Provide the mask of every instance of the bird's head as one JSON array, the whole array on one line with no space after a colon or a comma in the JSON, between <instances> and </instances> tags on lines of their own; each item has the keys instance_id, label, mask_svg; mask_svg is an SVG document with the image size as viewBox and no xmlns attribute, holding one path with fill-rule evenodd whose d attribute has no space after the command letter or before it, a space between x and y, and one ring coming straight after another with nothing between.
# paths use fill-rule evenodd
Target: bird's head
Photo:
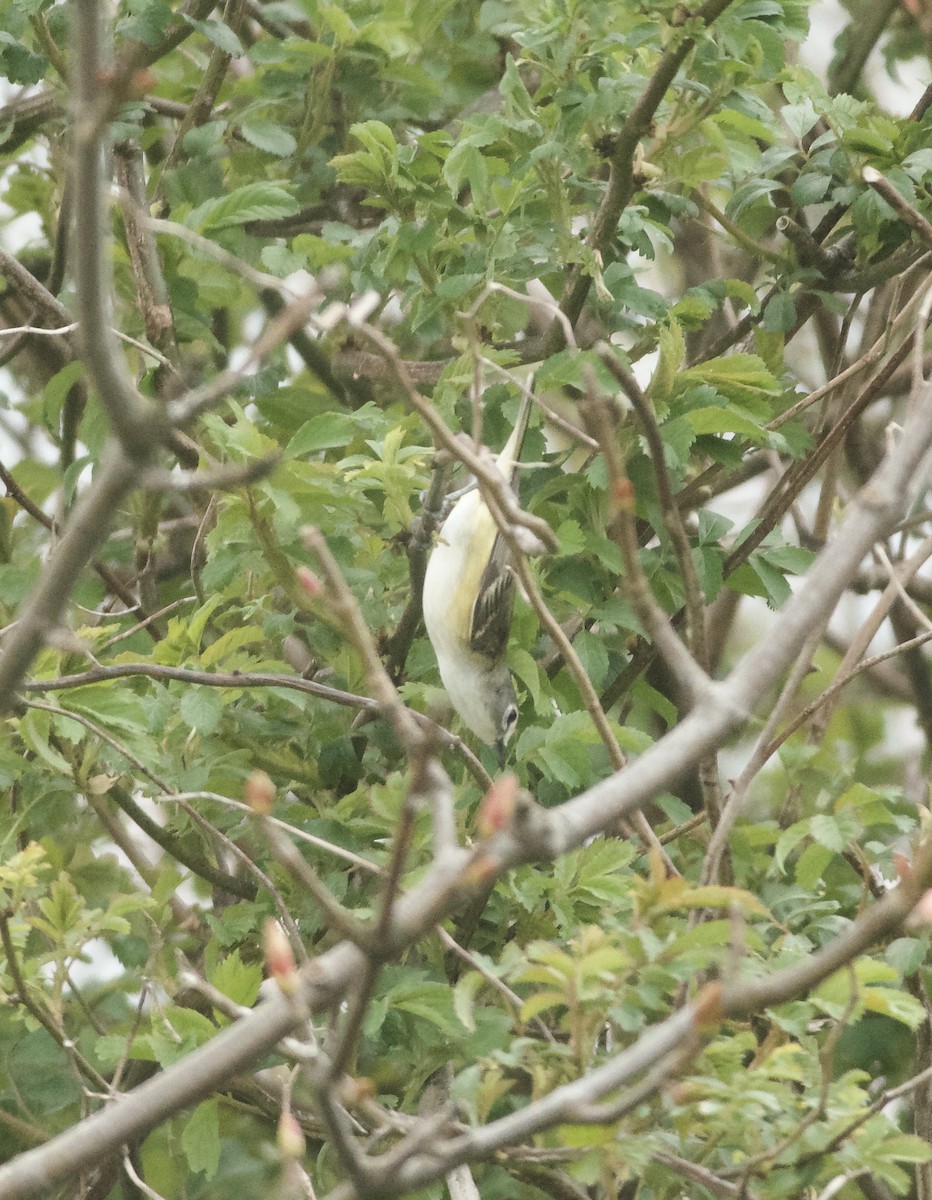
<instances>
[{"instance_id":1,"label":"bird's head","mask_svg":"<svg viewBox=\"0 0 932 1200\"><path fill-rule=\"evenodd\" d=\"M444 676L445 685L455 708L468 728L483 742L495 748L500 764L504 764L505 749L516 728L519 714L517 699L511 675L506 665L502 662L488 670Z\"/></svg>"}]
</instances>

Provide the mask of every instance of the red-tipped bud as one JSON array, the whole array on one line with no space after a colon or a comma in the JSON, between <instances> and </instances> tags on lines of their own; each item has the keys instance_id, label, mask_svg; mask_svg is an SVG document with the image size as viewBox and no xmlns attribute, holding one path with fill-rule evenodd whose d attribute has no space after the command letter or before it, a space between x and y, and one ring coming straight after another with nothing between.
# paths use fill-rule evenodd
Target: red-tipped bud
<instances>
[{"instance_id":1,"label":"red-tipped bud","mask_svg":"<svg viewBox=\"0 0 932 1200\"><path fill-rule=\"evenodd\" d=\"M283 930L274 918L266 918L263 931L263 945L265 962L267 973L276 982L283 993L289 996L294 995L298 988L298 973L290 944Z\"/></svg>"},{"instance_id":2,"label":"red-tipped bud","mask_svg":"<svg viewBox=\"0 0 932 1200\"><path fill-rule=\"evenodd\" d=\"M282 1113L278 1123L276 1138L277 1145L280 1155L286 1159L299 1159L303 1157L306 1149L306 1140L301 1125L292 1113Z\"/></svg>"},{"instance_id":3,"label":"red-tipped bud","mask_svg":"<svg viewBox=\"0 0 932 1200\"><path fill-rule=\"evenodd\" d=\"M482 839L487 839L504 830L509 828L514 814L519 785L515 774L508 773L495 780L480 802L477 817L477 831Z\"/></svg>"},{"instance_id":4,"label":"red-tipped bud","mask_svg":"<svg viewBox=\"0 0 932 1200\"><path fill-rule=\"evenodd\" d=\"M893 864L899 880L904 882L910 880L913 874L913 866L909 857L905 854L901 852L894 852L892 856Z\"/></svg>"},{"instance_id":5,"label":"red-tipped bud","mask_svg":"<svg viewBox=\"0 0 932 1200\"><path fill-rule=\"evenodd\" d=\"M612 498L617 511L624 512L633 512L635 508L635 495L633 486L628 478L622 478L615 481L612 490Z\"/></svg>"},{"instance_id":6,"label":"red-tipped bud","mask_svg":"<svg viewBox=\"0 0 932 1200\"><path fill-rule=\"evenodd\" d=\"M276 795L275 786L268 774L261 770L254 770L246 781L244 792L245 801L254 812L261 815L268 815L273 811Z\"/></svg>"},{"instance_id":7,"label":"red-tipped bud","mask_svg":"<svg viewBox=\"0 0 932 1200\"><path fill-rule=\"evenodd\" d=\"M307 594L313 599L317 599L323 596L324 592L324 587L318 576L308 567L302 566L297 569L297 577L300 584Z\"/></svg>"}]
</instances>

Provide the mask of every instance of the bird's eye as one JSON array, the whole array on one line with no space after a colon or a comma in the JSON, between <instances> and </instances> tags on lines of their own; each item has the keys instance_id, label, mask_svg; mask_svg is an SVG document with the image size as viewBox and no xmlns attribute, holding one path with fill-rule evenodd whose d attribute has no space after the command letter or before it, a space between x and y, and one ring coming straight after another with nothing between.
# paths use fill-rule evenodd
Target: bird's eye
<instances>
[{"instance_id":1,"label":"bird's eye","mask_svg":"<svg viewBox=\"0 0 932 1200\"><path fill-rule=\"evenodd\" d=\"M507 740L513 731L518 719L519 713L517 706L512 704L506 708L503 719L503 740Z\"/></svg>"}]
</instances>

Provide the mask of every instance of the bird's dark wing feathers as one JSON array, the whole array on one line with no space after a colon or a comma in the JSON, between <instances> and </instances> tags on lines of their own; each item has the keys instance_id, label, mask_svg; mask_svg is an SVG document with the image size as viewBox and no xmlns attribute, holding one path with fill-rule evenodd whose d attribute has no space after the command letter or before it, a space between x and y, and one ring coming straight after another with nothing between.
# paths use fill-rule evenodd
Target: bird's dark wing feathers
<instances>
[{"instance_id":1,"label":"bird's dark wing feathers","mask_svg":"<svg viewBox=\"0 0 932 1200\"><path fill-rule=\"evenodd\" d=\"M470 636L470 649L493 661L500 661L506 653L513 613L515 589L515 577L508 560L508 549L499 533L496 539L489 562L483 575L473 612Z\"/></svg>"}]
</instances>

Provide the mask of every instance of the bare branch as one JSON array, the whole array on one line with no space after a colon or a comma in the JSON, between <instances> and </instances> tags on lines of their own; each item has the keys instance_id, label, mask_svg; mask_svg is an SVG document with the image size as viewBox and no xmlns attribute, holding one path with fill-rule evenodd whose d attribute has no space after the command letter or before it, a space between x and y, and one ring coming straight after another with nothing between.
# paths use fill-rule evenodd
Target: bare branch
<instances>
[{"instance_id":1,"label":"bare branch","mask_svg":"<svg viewBox=\"0 0 932 1200\"><path fill-rule=\"evenodd\" d=\"M873 166L865 166L862 171L862 177L894 210L918 235L927 250L932 250L932 224L902 196L900 192Z\"/></svg>"},{"instance_id":2,"label":"bare branch","mask_svg":"<svg viewBox=\"0 0 932 1200\"><path fill-rule=\"evenodd\" d=\"M79 316L83 355L91 381L100 398L114 432L127 456L147 463L169 430L163 407L140 395L127 371L111 331L111 287L104 229L106 187L102 169L106 122L115 99L103 84L105 64L101 50L103 12L95 0L77 0L74 9L75 56L71 66L74 109L73 148L75 203L75 239L78 250L75 259Z\"/></svg>"},{"instance_id":3,"label":"bare branch","mask_svg":"<svg viewBox=\"0 0 932 1200\"><path fill-rule=\"evenodd\" d=\"M120 503L136 483L137 466L115 447L111 446L104 458L100 473L89 491L71 513L65 532L48 563L33 594L22 605L16 626L5 642L0 660L0 712L9 710L31 662L48 635L61 625L70 594L80 573L103 541Z\"/></svg>"}]
</instances>

